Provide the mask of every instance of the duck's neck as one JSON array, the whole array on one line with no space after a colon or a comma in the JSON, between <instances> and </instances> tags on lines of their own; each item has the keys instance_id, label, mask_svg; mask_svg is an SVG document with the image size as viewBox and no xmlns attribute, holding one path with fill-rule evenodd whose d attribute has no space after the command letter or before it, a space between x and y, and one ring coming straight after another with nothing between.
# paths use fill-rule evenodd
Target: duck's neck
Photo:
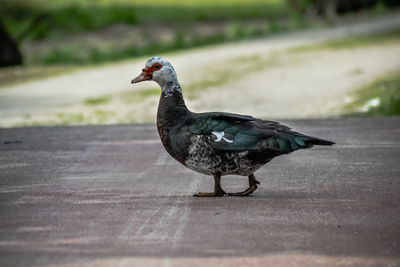
<instances>
[{"instance_id":1,"label":"duck's neck","mask_svg":"<svg viewBox=\"0 0 400 267\"><path fill-rule=\"evenodd\" d=\"M162 92L159 103L157 115L157 125L160 132L160 128L170 128L176 125L190 112L186 106L183 97L181 88L178 82L174 83L170 83L162 86Z\"/></svg>"}]
</instances>

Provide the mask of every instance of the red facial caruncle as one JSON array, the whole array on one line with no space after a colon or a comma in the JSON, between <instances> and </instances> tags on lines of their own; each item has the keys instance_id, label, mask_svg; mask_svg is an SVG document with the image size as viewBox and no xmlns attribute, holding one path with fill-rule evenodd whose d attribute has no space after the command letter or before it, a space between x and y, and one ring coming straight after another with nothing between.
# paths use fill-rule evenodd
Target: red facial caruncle
<instances>
[{"instance_id":1,"label":"red facial caruncle","mask_svg":"<svg viewBox=\"0 0 400 267\"><path fill-rule=\"evenodd\" d=\"M137 77L131 81L132 85L134 83L142 82L141 81L151 80L154 72L160 70L162 67L163 66L159 63L155 63L150 67L146 67L142 69L142 73Z\"/></svg>"}]
</instances>

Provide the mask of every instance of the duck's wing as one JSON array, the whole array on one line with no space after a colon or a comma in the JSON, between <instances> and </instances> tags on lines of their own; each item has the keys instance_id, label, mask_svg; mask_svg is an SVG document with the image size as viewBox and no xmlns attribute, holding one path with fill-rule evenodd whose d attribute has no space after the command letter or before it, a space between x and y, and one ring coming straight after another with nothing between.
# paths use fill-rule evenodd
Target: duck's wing
<instances>
[{"instance_id":1,"label":"duck's wing","mask_svg":"<svg viewBox=\"0 0 400 267\"><path fill-rule=\"evenodd\" d=\"M202 113L193 118L188 125L188 129L192 134L210 136L211 138L211 144L216 150L235 151L246 151L258 149L265 150L271 150L279 154L289 153L298 149L312 146L313 144L326 145L334 144L332 142L291 131L289 127L282 125L277 122L257 119L248 116L226 113Z\"/></svg>"},{"instance_id":2,"label":"duck's wing","mask_svg":"<svg viewBox=\"0 0 400 267\"><path fill-rule=\"evenodd\" d=\"M219 150L234 151L246 151L255 149L260 141L275 136L278 129L287 127L283 126L276 122L259 120L249 116L227 113L220 113L215 112L211 113L202 113L197 115L188 126L190 132L196 135L207 135L211 137L211 143L214 148Z\"/></svg>"},{"instance_id":3,"label":"duck's wing","mask_svg":"<svg viewBox=\"0 0 400 267\"><path fill-rule=\"evenodd\" d=\"M235 114L233 113L219 112L211 112L209 113L203 113L197 114L201 117L212 117L218 119L224 119L230 121L252 121L257 120L253 117L248 115Z\"/></svg>"}]
</instances>

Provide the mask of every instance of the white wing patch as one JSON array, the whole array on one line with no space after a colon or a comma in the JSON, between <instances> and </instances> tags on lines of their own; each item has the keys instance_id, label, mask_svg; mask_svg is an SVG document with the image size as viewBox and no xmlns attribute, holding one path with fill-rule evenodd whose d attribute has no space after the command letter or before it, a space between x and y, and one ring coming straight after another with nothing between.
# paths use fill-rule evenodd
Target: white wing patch
<instances>
[{"instance_id":1,"label":"white wing patch","mask_svg":"<svg viewBox=\"0 0 400 267\"><path fill-rule=\"evenodd\" d=\"M230 140L224 137L225 133L224 135L224 132L216 132L214 131L211 133L215 135L217 139L216 138L215 142L219 142L223 139L225 141L229 143L232 143L233 141L234 140Z\"/></svg>"}]
</instances>

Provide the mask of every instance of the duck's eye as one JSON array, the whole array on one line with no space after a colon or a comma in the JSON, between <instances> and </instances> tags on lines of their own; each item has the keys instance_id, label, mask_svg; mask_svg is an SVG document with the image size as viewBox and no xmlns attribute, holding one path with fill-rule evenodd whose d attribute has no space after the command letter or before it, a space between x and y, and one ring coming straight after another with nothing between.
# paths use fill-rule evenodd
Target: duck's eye
<instances>
[{"instance_id":1,"label":"duck's eye","mask_svg":"<svg viewBox=\"0 0 400 267\"><path fill-rule=\"evenodd\" d=\"M155 67L155 69L159 70L161 66L159 65L155 65L154 69Z\"/></svg>"}]
</instances>

